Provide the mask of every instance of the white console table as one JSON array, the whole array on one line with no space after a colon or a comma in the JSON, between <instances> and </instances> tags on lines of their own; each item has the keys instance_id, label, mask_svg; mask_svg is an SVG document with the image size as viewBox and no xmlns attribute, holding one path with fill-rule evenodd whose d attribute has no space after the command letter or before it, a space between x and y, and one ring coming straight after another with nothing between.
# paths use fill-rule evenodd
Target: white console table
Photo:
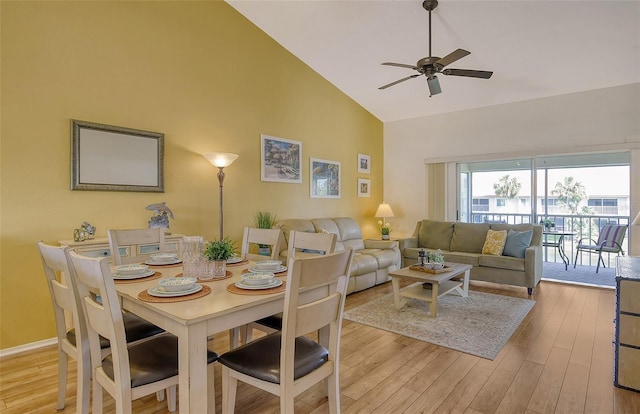
<instances>
[{"instance_id":1,"label":"white console table","mask_svg":"<svg viewBox=\"0 0 640 414\"><path fill-rule=\"evenodd\" d=\"M72 240L62 240L57 242L62 246L68 246L73 250L79 254L91 257L111 257L111 252L108 240L105 236L104 238L96 238L79 242ZM159 251L159 244L144 244L142 245L120 246L120 255L123 257L134 257L140 255L147 255ZM183 235L179 234L165 235L165 247L167 252L175 252L182 255L183 245Z\"/></svg>"}]
</instances>

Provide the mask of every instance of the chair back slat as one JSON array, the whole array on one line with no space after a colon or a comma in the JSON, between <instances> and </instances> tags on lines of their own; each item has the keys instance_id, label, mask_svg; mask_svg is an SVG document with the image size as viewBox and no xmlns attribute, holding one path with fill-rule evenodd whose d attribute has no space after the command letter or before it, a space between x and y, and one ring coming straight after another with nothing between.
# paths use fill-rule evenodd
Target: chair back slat
<instances>
[{"instance_id":1,"label":"chair back slat","mask_svg":"<svg viewBox=\"0 0 640 414\"><path fill-rule=\"evenodd\" d=\"M292 230L289 234L288 254L287 255L288 258L295 257L295 253L299 251L306 250L317 252L321 254L329 254L335 251L337 236L332 233L311 233Z\"/></svg>"},{"instance_id":2,"label":"chair back slat","mask_svg":"<svg viewBox=\"0 0 640 414\"><path fill-rule=\"evenodd\" d=\"M138 248L136 246L158 244L158 252L166 252L165 235L165 228L146 228L144 229L124 229L118 230L112 229L108 230L108 236L111 253L114 264L119 265L140 262L148 259L153 252L142 254L137 251L135 256L129 255L124 257L120 253L120 246L131 246L131 248Z\"/></svg>"},{"instance_id":3,"label":"chair back slat","mask_svg":"<svg viewBox=\"0 0 640 414\"><path fill-rule=\"evenodd\" d=\"M248 260L268 260L266 259L276 260L279 256L280 250L280 246L282 242L282 231L279 229L264 229L245 227L243 234L243 238L240 256ZM250 252L250 246L253 244L270 246L271 252L270 256L266 256L255 254Z\"/></svg>"},{"instance_id":4,"label":"chair back slat","mask_svg":"<svg viewBox=\"0 0 640 414\"><path fill-rule=\"evenodd\" d=\"M297 310L297 314L295 332L295 338L317 330L336 321L339 316L340 303L341 297L341 293L335 293L325 298L308 304L299 306Z\"/></svg>"}]
</instances>

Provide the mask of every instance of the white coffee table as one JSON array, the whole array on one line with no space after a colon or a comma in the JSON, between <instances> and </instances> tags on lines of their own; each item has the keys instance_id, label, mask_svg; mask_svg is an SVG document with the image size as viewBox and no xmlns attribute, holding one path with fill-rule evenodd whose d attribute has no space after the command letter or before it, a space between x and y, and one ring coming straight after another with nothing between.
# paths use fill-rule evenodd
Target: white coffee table
<instances>
[{"instance_id":1,"label":"white coffee table","mask_svg":"<svg viewBox=\"0 0 640 414\"><path fill-rule=\"evenodd\" d=\"M411 298L421 300L429 303L429 317L437 317L437 306L438 298L446 294L455 293L463 297L468 297L469 279L471 265L454 263L445 263L451 270L445 272L432 274L417 270L413 270L407 267L388 273L392 280L394 303L395 309L401 309L407 301L402 298ZM400 279L408 279L419 282L431 284L431 289L425 288L422 284L408 288L403 291L400 290Z\"/></svg>"}]
</instances>

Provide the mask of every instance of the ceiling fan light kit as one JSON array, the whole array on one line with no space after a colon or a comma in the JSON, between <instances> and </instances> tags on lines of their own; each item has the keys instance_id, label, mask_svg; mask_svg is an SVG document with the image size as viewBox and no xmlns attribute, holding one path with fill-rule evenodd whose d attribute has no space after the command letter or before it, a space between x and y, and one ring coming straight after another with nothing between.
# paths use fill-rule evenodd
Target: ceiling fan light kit
<instances>
[{"instance_id":1,"label":"ceiling fan light kit","mask_svg":"<svg viewBox=\"0 0 640 414\"><path fill-rule=\"evenodd\" d=\"M384 62L382 65L406 68L415 70L417 73L379 87L378 89L382 90L413 78L423 75L427 76L427 82L431 96L438 94L442 92L438 79L436 75L441 74L448 76L456 76L471 77L483 79L489 79L494 72L477 70L444 68L471 53L463 49L458 49L447 55L442 58L434 56L432 56L431 39L431 13L438 5L438 0L424 0L422 4L423 8L429 12L429 56L421 59L414 65L405 64L390 62Z\"/></svg>"}]
</instances>

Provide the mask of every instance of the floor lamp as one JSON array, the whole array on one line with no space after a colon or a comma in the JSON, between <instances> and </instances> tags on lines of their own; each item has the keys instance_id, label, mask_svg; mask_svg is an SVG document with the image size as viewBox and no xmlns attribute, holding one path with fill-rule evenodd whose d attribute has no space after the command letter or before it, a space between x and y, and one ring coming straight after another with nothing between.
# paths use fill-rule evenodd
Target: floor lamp
<instances>
[{"instance_id":1,"label":"floor lamp","mask_svg":"<svg viewBox=\"0 0 640 414\"><path fill-rule=\"evenodd\" d=\"M211 164L219 169L217 175L219 182L219 211L220 231L220 235L219 239L222 240L224 235L223 226L223 183L225 176L223 169L229 166L238 158L239 154L208 152L203 154L203 155Z\"/></svg>"}]
</instances>

